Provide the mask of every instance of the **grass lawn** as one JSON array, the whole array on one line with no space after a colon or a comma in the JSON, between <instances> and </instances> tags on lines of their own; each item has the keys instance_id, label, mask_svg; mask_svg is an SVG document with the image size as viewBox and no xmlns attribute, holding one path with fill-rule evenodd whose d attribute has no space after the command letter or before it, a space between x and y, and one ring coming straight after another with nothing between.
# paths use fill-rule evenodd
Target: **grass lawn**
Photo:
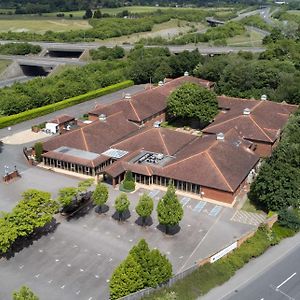
<instances>
[{"instance_id":1,"label":"grass lawn","mask_svg":"<svg viewBox=\"0 0 300 300\"><path fill-rule=\"evenodd\" d=\"M240 35L230 38L227 39L227 44L230 46L243 46L248 47L246 46L253 47L261 46L262 44L263 35L257 32L250 30L252 31L246 31L244 34Z\"/></svg>"},{"instance_id":2,"label":"grass lawn","mask_svg":"<svg viewBox=\"0 0 300 300\"><path fill-rule=\"evenodd\" d=\"M291 14L295 14L300 16L300 10L288 10L290 11L286 11Z\"/></svg>"},{"instance_id":3,"label":"grass lawn","mask_svg":"<svg viewBox=\"0 0 300 300\"><path fill-rule=\"evenodd\" d=\"M9 31L18 32L30 32L43 33L48 30L57 31L66 31L73 30L86 29L91 28L87 20L81 20L59 19L43 19L39 18L35 19L15 18L9 19L0 19L0 31L5 32Z\"/></svg>"},{"instance_id":4,"label":"grass lawn","mask_svg":"<svg viewBox=\"0 0 300 300\"><path fill-rule=\"evenodd\" d=\"M12 61L8 60L0 60L0 74L10 65Z\"/></svg>"},{"instance_id":5,"label":"grass lawn","mask_svg":"<svg viewBox=\"0 0 300 300\"><path fill-rule=\"evenodd\" d=\"M242 208L242 210L252 213L265 213L261 210L257 209L253 203L252 204L248 198L247 199Z\"/></svg>"}]
</instances>

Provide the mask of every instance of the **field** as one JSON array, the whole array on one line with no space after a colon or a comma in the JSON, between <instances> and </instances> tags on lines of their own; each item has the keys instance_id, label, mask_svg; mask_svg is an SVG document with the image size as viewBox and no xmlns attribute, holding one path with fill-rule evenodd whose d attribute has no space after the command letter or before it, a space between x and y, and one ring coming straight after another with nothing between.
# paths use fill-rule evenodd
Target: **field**
<instances>
[{"instance_id":1,"label":"field","mask_svg":"<svg viewBox=\"0 0 300 300\"><path fill-rule=\"evenodd\" d=\"M227 39L227 42L228 46L238 46L253 47L257 47L262 45L262 43L263 35L255 31L246 31L244 34L240 35L230 38Z\"/></svg>"},{"instance_id":2,"label":"field","mask_svg":"<svg viewBox=\"0 0 300 300\"><path fill-rule=\"evenodd\" d=\"M58 19L44 19L38 18L34 19L24 18L16 18L15 17L8 19L0 19L0 32L6 32L10 31L15 32L34 32L42 34L49 30L56 31L67 31L72 30L87 29L91 27L86 20L80 20Z\"/></svg>"},{"instance_id":3,"label":"field","mask_svg":"<svg viewBox=\"0 0 300 300\"><path fill-rule=\"evenodd\" d=\"M11 63L11 61L9 60L0 60L0 75Z\"/></svg>"}]
</instances>

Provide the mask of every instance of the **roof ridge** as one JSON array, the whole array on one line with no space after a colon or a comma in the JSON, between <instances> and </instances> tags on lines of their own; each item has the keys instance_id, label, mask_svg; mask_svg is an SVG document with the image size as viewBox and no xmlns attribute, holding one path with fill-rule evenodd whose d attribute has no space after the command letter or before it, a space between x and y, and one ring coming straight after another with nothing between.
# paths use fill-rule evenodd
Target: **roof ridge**
<instances>
[{"instance_id":1,"label":"roof ridge","mask_svg":"<svg viewBox=\"0 0 300 300\"><path fill-rule=\"evenodd\" d=\"M268 139L268 140L272 142L271 138L270 138L265 132L258 124L253 118L251 115L251 113L249 116L252 121L260 130Z\"/></svg>"},{"instance_id":2,"label":"roof ridge","mask_svg":"<svg viewBox=\"0 0 300 300\"><path fill-rule=\"evenodd\" d=\"M130 105L132 108L134 112L137 117L138 120L141 121L141 119L138 114L132 102L132 101L129 100L128 103L129 101Z\"/></svg>"},{"instance_id":3,"label":"roof ridge","mask_svg":"<svg viewBox=\"0 0 300 300\"><path fill-rule=\"evenodd\" d=\"M86 151L90 151L89 150L86 139L85 135L83 131L83 128L81 128L80 131L81 132L84 143L84 144Z\"/></svg>"},{"instance_id":4,"label":"roof ridge","mask_svg":"<svg viewBox=\"0 0 300 300\"><path fill-rule=\"evenodd\" d=\"M211 161L213 165L221 175L223 179L223 180L229 188L231 192L232 191L233 193L233 190L231 186L228 182L225 177L221 171L218 167L214 160L212 158L208 151L205 151L205 152L208 156L208 157Z\"/></svg>"},{"instance_id":5,"label":"roof ridge","mask_svg":"<svg viewBox=\"0 0 300 300\"><path fill-rule=\"evenodd\" d=\"M207 127L206 128L205 127L203 131L204 131L205 133L206 129L210 129L216 126L219 126L223 124L239 118L242 116L240 115L239 115L235 117L221 122L217 124L213 125L213 123Z\"/></svg>"},{"instance_id":6,"label":"roof ridge","mask_svg":"<svg viewBox=\"0 0 300 300\"><path fill-rule=\"evenodd\" d=\"M164 140L161 133L160 129L157 131L159 131L159 135L160 137L164 147L167 153L167 155L170 155L170 153Z\"/></svg>"}]
</instances>

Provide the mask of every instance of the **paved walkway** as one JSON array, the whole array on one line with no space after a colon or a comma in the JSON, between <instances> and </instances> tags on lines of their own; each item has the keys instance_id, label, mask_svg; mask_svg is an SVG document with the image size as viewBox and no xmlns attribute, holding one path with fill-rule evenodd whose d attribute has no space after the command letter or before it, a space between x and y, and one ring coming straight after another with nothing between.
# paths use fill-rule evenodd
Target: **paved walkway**
<instances>
[{"instance_id":1,"label":"paved walkway","mask_svg":"<svg viewBox=\"0 0 300 300\"><path fill-rule=\"evenodd\" d=\"M236 212L231 219L231 221L257 226L258 226L263 222L264 222L266 218L264 214L252 213L245 211L241 210L237 210Z\"/></svg>"},{"instance_id":2,"label":"paved walkway","mask_svg":"<svg viewBox=\"0 0 300 300\"><path fill-rule=\"evenodd\" d=\"M254 280L258 277L264 272L268 270L273 266L278 263L289 255L294 249L300 245L300 233L291 238L284 239L279 245L272 247L268 250L261 256L251 261L238 271L236 273L229 281L222 285L210 291L209 293L202 297L198 298L198 300L216 300L227 299L231 296L234 295L236 290L239 290L250 282Z\"/></svg>"}]
</instances>

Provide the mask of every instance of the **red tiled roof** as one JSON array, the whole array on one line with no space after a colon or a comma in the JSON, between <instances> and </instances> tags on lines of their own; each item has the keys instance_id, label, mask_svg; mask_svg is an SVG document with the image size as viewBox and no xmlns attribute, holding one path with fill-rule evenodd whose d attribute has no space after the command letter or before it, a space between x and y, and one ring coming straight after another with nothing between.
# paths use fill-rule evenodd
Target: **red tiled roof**
<instances>
[{"instance_id":1,"label":"red tiled roof","mask_svg":"<svg viewBox=\"0 0 300 300\"><path fill-rule=\"evenodd\" d=\"M89 114L96 115L104 114L108 116L118 111L122 110L124 114L127 119L136 122L141 122L146 119L152 116L165 110L167 103L167 97L177 88L184 83L189 82L198 84L207 88L210 88L213 84L212 82L190 76L183 76L168 82L162 86L160 86L132 95L130 100L124 99L118 101L114 103L106 105L99 105L94 108Z\"/></svg>"},{"instance_id":2,"label":"red tiled roof","mask_svg":"<svg viewBox=\"0 0 300 300\"><path fill-rule=\"evenodd\" d=\"M298 106L274 102L249 99L244 99L221 96L218 97L219 107L229 109L228 111L223 111L218 114L213 122L202 131L205 133L213 133L215 134L221 132L225 133L232 128L235 128L242 137L251 140L273 143L275 142L279 135L281 130L288 119L290 114L296 110ZM250 109L250 115L243 115L243 110L247 108Z\"/></svg>"},{"instance_id":3,"label":"red tiled roof","mask_svg":"<svg viewBox=\"0 0 300 300\"><path fill-rule=\"evenodd\" d=\"M57 125L64 124L66 122L73 121L75 118L71 116L67 115L61 115L59 116L58 116L50 121L48 122L52 123L59 124Z\"/></svg>"},{"instance_id":4,"label":"red tiled roof","mask_svg":"<svg viewBox=\"0 0 300 300\"><path fill-rule=\"evenodd\" d=\"M122 112L115 113L117 114L109 116L105 122L100 121L96 121L83 127L76 129L72 131L59 136L54 137L47 141L43 143L43 147L45 151L51 151L56 149L62 146L68 146L68 147L97 153L101 153L108 149L112 144L126 137L132 133L138 130L138 126L133 123L128 121L124 116Z\"/></svg>"}]
</instances>

